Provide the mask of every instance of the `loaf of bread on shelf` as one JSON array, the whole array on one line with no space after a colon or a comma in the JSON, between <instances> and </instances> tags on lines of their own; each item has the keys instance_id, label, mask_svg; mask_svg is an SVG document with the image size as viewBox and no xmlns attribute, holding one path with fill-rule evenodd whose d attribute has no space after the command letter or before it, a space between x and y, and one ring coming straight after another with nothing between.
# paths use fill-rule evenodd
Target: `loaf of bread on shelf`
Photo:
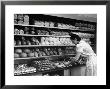
<instances>
[{"instance_id":1,"label":"loaf of bread on shelf","mask_svg":"<svg viewBox=\"0 0 110 89\"><path fill-rule=\"evenodd\" d=\"M17 54L22 53L22 49L15 49L15 53L19 53Z\"/></svg>"},{"instance_id":2,"label":"loaf of bread on shelf","mask_svg":"<svg viewBox=\"0 0 110 89\"><path fill-rule=\"evenodd\" d=\"M22 52L20 55L21 58L23 58L27 57L27 53Z\"/></svg>"},{"instance_id":3,"label":"loaf of bread on shelf","mask_svg":"<svg viewBox=\"0 0 110 89\"><path fill-rule=\"evenodd\" d=\"M25 54L26 53L30 53L31 52L30 49L24 49Z\"/></svg>"},{"instance_id":4,"label":"loaf of bread on shelf","mask_svg":"<svg viewBox=\"0 0 110 89\"><path fill-rule=\"evenodd\" d=\"M29 52L31 53L28 53L28 57L34 57L34 53L33 52Z\"/></svg>"},{"instance_id":5,"label":"loaf of bread on shelf","mask_svg":"<svg viewBox=\"0 0 110 89\"><path fill-rule=\"evenodd\" d=\"M20 57L19 54L15 53L14 54L14 58L19 58Z\"/></svg>"}]
</instances>

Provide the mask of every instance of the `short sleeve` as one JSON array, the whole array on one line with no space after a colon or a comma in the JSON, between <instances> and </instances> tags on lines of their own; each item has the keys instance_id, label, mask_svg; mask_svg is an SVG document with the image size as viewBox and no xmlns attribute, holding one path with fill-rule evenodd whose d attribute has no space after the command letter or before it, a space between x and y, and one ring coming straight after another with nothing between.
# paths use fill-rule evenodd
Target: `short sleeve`
<instances>
[{"instance_id":1,"label":"short sleeve","mask_svg":"<svg viewBox=\"0 0 110 89\"><path fill-rule=\"evenodd\" d=\"M76 47L76 51L82 53L83 53L83 45L82 47L79 43Z\"/></svg>"},{"instance_id":2,"label":"short sleeve","mask_svg":"<svg viewBox=\"0 0 110 89\"><path fill-rule=\"evenodd\" d=\"M91 47L90 48L90 44L89 46L88 44L84 42L79 42L81 43L77 44L76 49L76 51L81 53L85 55L92 55L90 54L94 53Z\"/></svg>"}]
</instances>

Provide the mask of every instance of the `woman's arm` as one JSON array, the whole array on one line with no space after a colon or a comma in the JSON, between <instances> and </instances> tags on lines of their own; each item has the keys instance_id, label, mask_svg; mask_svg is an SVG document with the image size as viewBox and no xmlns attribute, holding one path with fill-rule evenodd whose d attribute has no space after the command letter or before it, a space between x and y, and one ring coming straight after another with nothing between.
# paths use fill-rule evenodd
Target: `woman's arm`
<instances>
[{"instance_id":1,"label":"woman's arm","mask_svg":"<svg viewBox=\"0 0 110 89\"><path fill-rule=\"evenodd\" d=\"M77 52L75 58L76 62L78 60L81 54L81 52Z\"/></svg>"},{"instance_id":2,"label":"woman's arm","mask_svg":"<svg viewBox=\"0 0 110 89\"><path fill-rule=\"evenodd\" d=\"M73 63L77 62L77 61L79 58L81 54L80 52L77 52L75 57L71 59L72 64Z\"/></svg>"}]
</instances>

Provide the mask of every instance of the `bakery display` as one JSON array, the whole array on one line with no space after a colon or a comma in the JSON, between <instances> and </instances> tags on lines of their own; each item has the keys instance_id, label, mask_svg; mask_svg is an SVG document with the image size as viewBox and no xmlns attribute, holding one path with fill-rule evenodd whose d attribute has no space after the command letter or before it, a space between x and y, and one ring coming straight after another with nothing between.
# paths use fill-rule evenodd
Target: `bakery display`
<instances>
[{"instance_id":1,"label":"bakery display","mask_svg":"<svg viewBox=\"0 0 110 89\"><path fill-rule=\"evenodd\" d=\"M81 23L79 20L77 23L77 19L74 23L74 20L64 20L59 17L54 17L54 19L51 18L53 18L52 16L45 18L46 15L42 15L45 17L43 17L37 14L36 15L28 14L14 14L14 38L14 61L18 61L16 62L18 63L14 62L14 75L24 75L36 73L41 73L43 77L44 76L62 76L62 74L54 73L56 74L49 74L53 71L63 70L66 69L76 66L81 65L85 65L86 63L86 57L80 57L80 59L76 61L74 57L76 54L76 48L75 44L71 41L69 33L72 32L75 34L79 35L80 37L90 44L92 43L93 44L90 39L92 38L93 39L95 38L95 34L91 31L94 31L96 27L95 26L94 24L86 23ZM31 64L31 66L27 65L30 64Z\"/></svg>"}]
</instances>

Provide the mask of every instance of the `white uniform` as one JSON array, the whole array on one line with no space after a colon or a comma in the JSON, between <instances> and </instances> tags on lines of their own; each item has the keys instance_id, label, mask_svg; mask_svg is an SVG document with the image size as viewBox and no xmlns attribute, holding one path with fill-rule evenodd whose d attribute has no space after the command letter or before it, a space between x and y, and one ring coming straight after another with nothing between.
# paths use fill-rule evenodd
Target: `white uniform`
<instances>
[{"instance_id":1,"label":"white uniform","mask_svg":"<svg viewBox=\"0 0 110 89\"><path fill-rule=\"evenodd\" d=\"M86 42L82 40L78 43L80 44L77 44L77 52L78 52L82 53L80 54L87 57L86 67L86 71L85 75L88 76L96 76L97 74L97 64L96 55L89 44Z\"/></svg>"}]
</instances>

